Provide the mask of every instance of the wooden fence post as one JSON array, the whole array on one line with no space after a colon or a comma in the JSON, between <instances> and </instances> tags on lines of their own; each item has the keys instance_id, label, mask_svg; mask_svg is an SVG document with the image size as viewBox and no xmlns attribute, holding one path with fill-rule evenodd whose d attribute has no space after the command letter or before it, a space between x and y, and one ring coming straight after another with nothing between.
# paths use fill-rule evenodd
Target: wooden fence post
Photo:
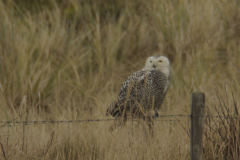
<instances>
[{"instance_id":1,"label":"wooden fence post","mask_svg":"<svg viewBox=\"0 0 240 160\"><path fill-rule=\"evenodd\" d=\"M203 158L203 136L204 116L205 98L205 97L204 93L192 93L191 115L191 123L190 148L190 159L193 160L202 160Z\"/></svg>"}]
</instances>

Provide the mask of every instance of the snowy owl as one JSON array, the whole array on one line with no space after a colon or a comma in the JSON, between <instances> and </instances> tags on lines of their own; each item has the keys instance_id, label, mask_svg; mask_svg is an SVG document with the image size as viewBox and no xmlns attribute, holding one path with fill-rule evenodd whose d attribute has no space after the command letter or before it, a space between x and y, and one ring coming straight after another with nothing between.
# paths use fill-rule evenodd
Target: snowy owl
<instances>
[{"instance_id":1,"label":"snowy owl","mask_svg":"<svg viewBox=\"0 0 240 160\"><path fill-rule=\"evenodd\" d=\"M142 70L135 72L124 81L121 87L120 92L118 97L107 109L106 115L110 115L119 119L120 121L114 123L110 128L111 131L117 127L125 124L127 120L127 115L131 115L133 117L141 116L144 117L150 117L150 120L144 119L147 121L153 123L152 117L158 116L158 112L163 102L169 87L170 81L170 63L167 57L158 55L147 58L145 66Z\"/></svg>"}]
</instances>

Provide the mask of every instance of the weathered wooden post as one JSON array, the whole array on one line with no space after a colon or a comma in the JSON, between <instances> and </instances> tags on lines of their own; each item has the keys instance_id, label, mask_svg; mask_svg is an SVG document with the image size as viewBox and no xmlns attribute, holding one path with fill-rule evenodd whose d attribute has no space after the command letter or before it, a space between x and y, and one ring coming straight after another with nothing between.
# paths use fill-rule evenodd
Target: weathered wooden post
<instances>
[{"instance_id":1,"label":"weathered wooden post","mask_svg":"<svg viewBox=\"0 0 240 160\"><path fill-rule=\"evenodd\" d=\"M204 93L192 93L191 115L191 124L190 149L190 154L191 160L202 160L203 158L203 135L204 117L205 98L205 97Z\"/></svg>"}]
</instances>

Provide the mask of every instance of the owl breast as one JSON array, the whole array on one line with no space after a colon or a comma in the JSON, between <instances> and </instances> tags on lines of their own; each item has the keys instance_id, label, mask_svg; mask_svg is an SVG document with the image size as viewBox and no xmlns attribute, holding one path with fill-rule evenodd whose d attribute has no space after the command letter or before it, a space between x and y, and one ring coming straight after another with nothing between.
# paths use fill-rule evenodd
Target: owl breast
<instances>
[{"instance_id":1,"label":"owl breast","mask_svg":"<svg viewBox=\"0 0 240 160\"><path fill-rule=\"evenodd\" d=\"M142 93L141 97L140 95L139 97L139 101L141 105L145 110L149 110L150 108L155 110L159 110L162 104L164 99L167 92L169 83L168 84L168 79L162 72L155 70L153 71L149 71L149 73L147 77L146 76L147 80L146 79L145 84L140 87L142 87L140 93Z\"/></svg>"}]
</instances>

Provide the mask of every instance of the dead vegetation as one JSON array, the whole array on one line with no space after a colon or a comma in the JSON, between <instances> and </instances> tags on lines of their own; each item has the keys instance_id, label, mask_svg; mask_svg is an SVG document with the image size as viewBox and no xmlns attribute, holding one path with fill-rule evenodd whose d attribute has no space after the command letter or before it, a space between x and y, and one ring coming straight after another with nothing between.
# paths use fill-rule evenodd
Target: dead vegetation
<instances>
[{"instance_id":1,"label":"dead vegetation","mask_svg":"<svg viewBox=\"0 0 240 160\"><path fill-rule=\"evenodd\" d=\"M161 115L184 114L190 114L190 96L192 92L202 92L206 93L207 115L216 116L239 117L240 64L239 43L239 36L240 5L238 1L232 0L207 1L181 0L164 1L160 0L125 0L121 1L99 0L84 1L80 0L59 1L53 0L31 1L27 0L23 1L6 0L0 2L0 121L63 121L85 119L104 119L106 108L116 97L122 82L134 71L141 69L145 63L145 59L151 55L158 54L167 56L171 59L172 79L168 93L161 110ZM10 124L1 123L0 134L0 159L167 159L189 159L189 121L187 117L171 117L161 118L155 124L156 139L147 145L142 138L141 129L135 122L128 123L126 127L112 133L108 132L110 121L72 123ZM206 118L204 136L204 159L234 159L239 156L239 119L213 118Z\"/></svg>"}]
</instances>

